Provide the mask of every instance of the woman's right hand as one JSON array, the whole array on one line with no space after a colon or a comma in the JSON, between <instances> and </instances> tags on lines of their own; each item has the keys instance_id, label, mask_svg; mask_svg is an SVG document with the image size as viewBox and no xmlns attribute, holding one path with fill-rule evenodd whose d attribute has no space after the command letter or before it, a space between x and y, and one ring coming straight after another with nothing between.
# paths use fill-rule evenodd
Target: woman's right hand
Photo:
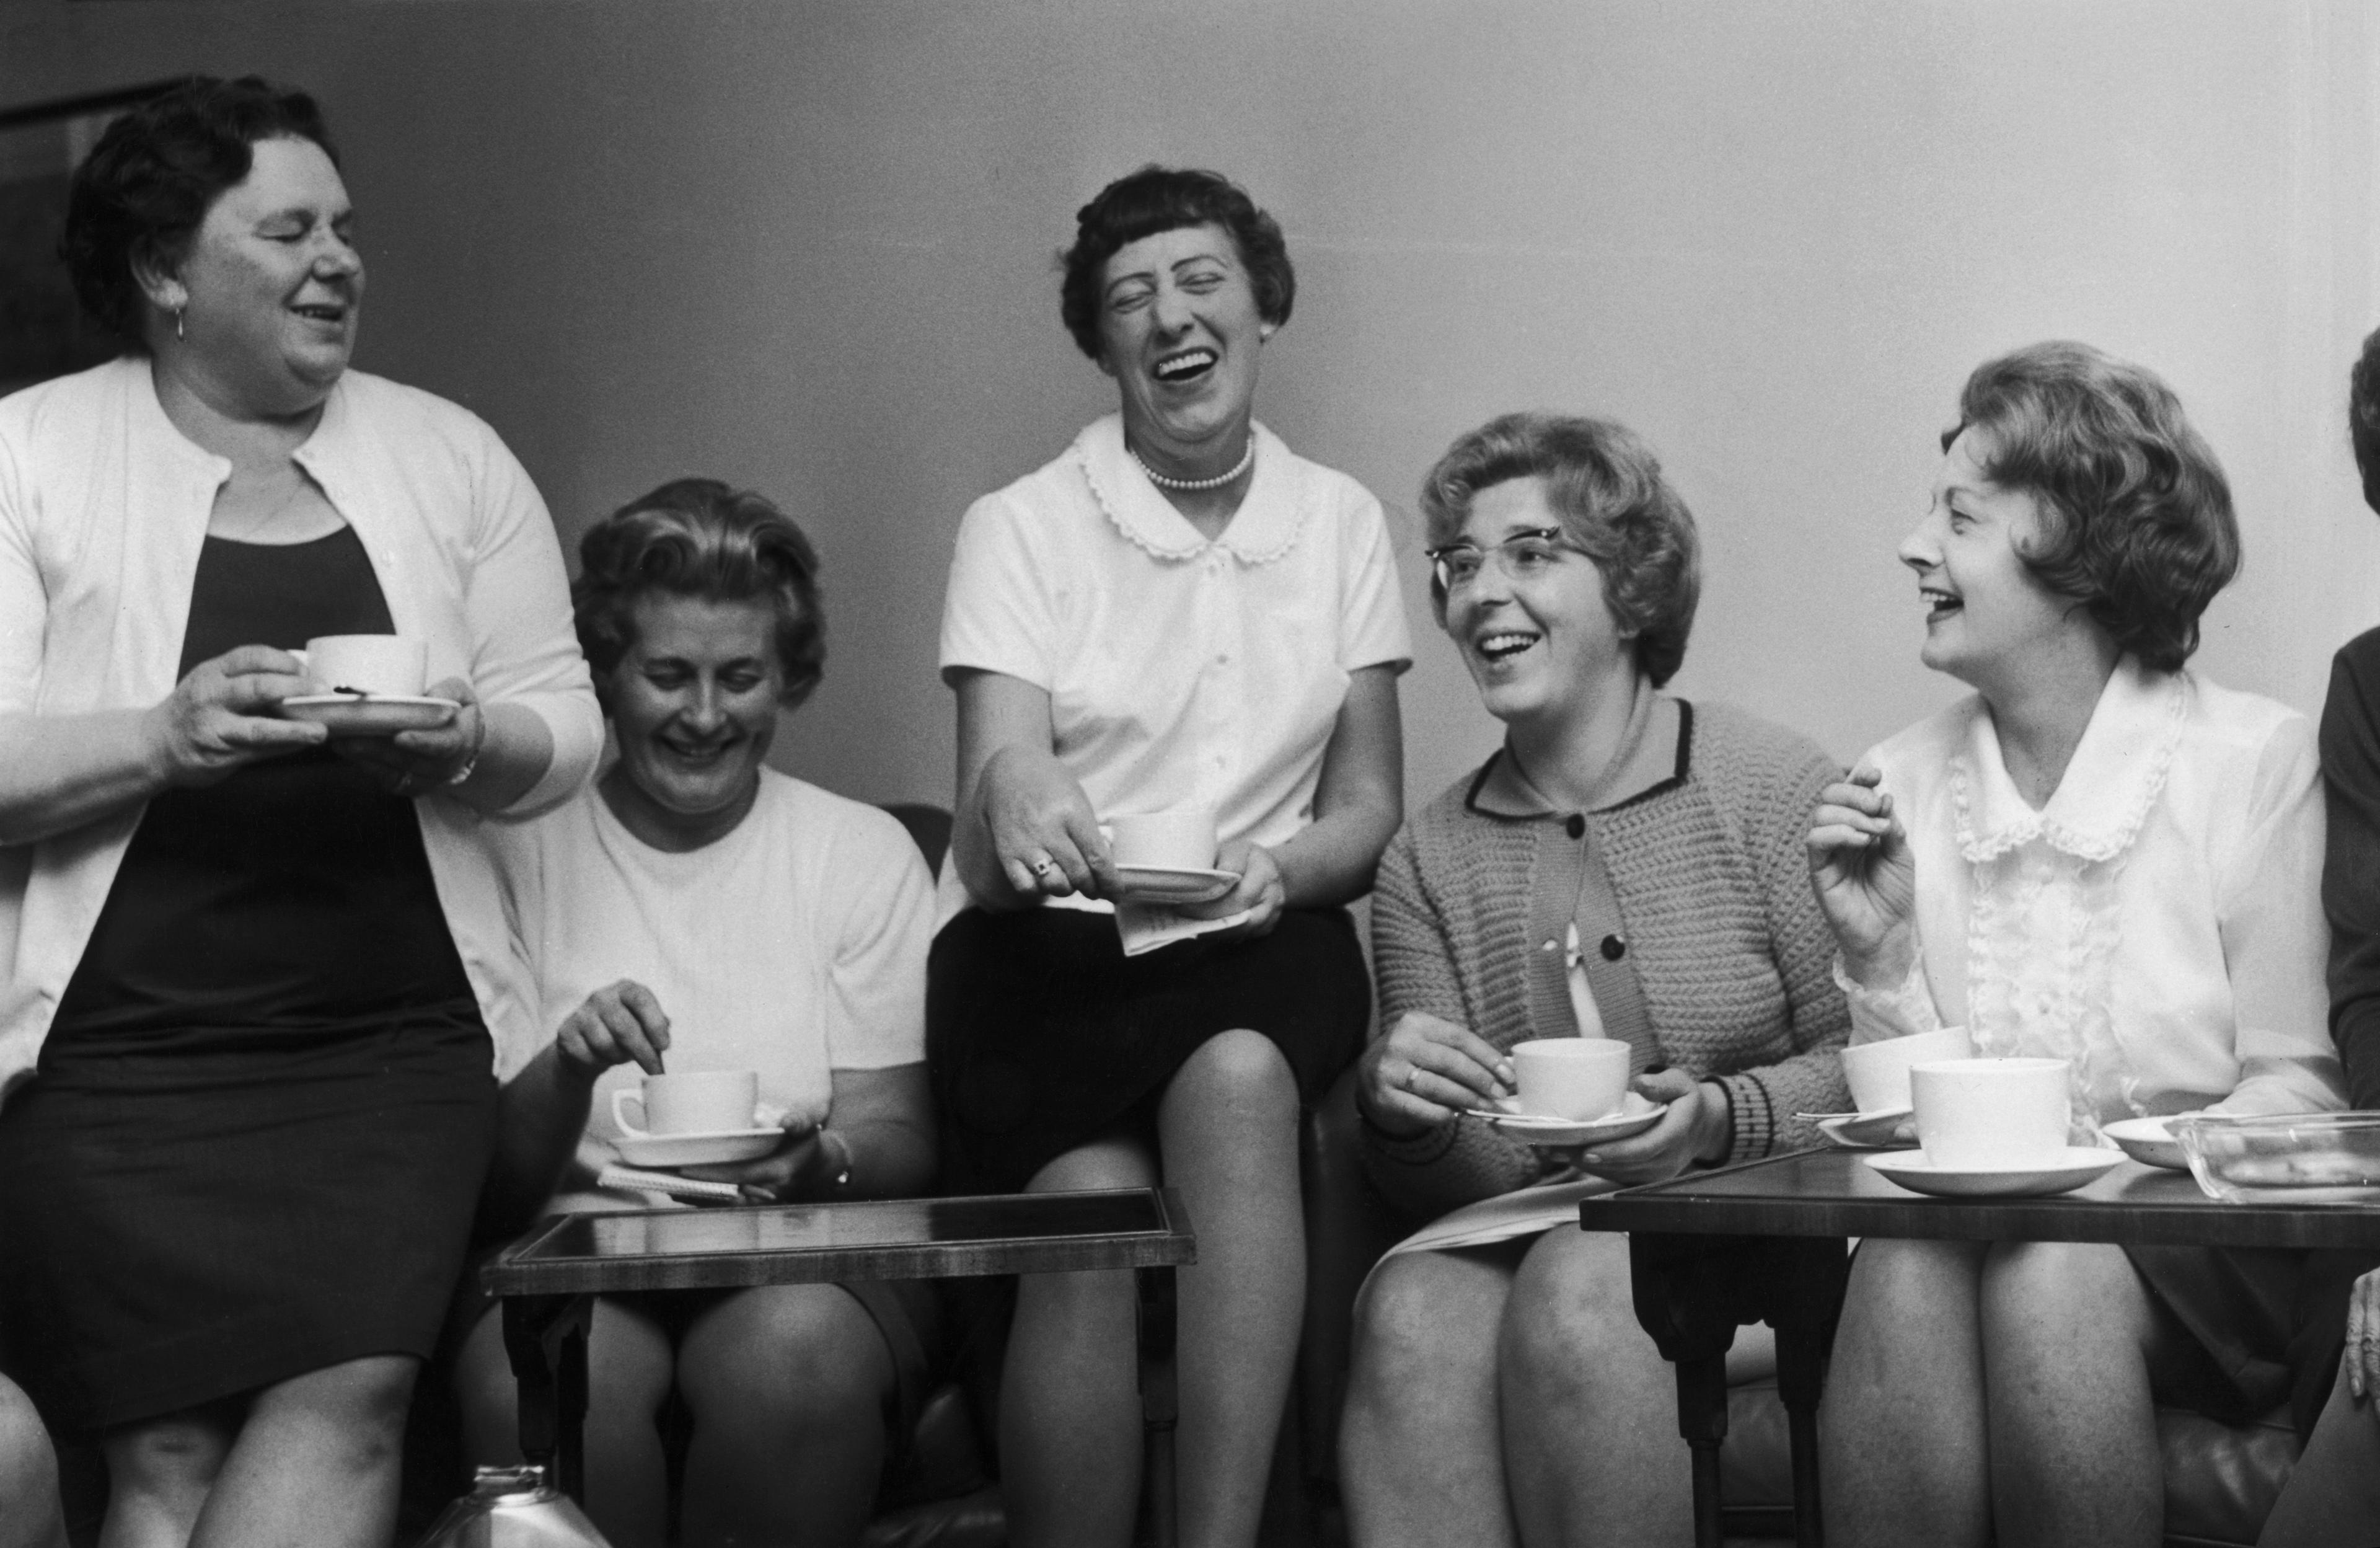
<instances>
[{"instance_id":1,"label":"woman's right hand","mask_svg":"<svg viewBox=\"0 0 2380 1548\"><path fill-rule=\"evenodd\" d=\"M566 1067L589 1081L605 1069L632 1060L649 1074L663 1074L663 1055L670 1044L670 1021L652 992L634 981L623 980L593 992L562 1024L556 1034L556 1046Z\"/></svg>"},{"instance_id":2,"label":"woman's right hand","mask_svg":"<svg viewBox=\"0 0 2380 1548\"><path fill-rule=\"evenodd\" d=\"M1108 847L1085 792L1053 755L1014 745L994 751L978 776L977 801L1002 875L1020 897L1059 896L1077 892L1095 897L1113 895L1116 882Z\"/></svg>"},{"instance_id":3,"label":"woman's right hand","mask_svg":"<svg viewBox=\"0 0 2380 1548\"><path fill-rule=\"evenodd\" d=\"M1395 1137L1418 1134L1465 1112L1500 1100L1512 1092L1514 1073L1509 1059L1491 1044L1462 1026L1426 1013L1408 1011L1385 1036L1374 1040L1362 1055L1355 1091L1358 1105L1374 1127Z\"/></svg>"},{"instance_id":4,"label":"woman's right hand","mask_svg":"<svg viewBox=\"0 0 2380 1548\"><path fill-rule=\"evenodd\" d=\"M1880 771L1864 765L1822 791L1805 847L1816 897L1833 931L1851 978L1869 988L1889 990L1904 981L1915 958L1912 926L1915 889L1914 860L1905 830L1893 811L1892 796L1879 789Z\"/></svg>"},{"instance_id":5,"label":"woman's right hand","mask_svg":"<svg viewBox=\"0 0 2380 1548\"><path fill-rule=\"evenodd\" d=\"M297 656L269 646L249 644L196 665L144 718L143 729L152 760L171 787L197 787L215 784L241 766L266 758L321 745L328 738L325 727L310 722L282 718L276 712L281 700L304 694L309 684Z\"/></svg>"}]
</instances>

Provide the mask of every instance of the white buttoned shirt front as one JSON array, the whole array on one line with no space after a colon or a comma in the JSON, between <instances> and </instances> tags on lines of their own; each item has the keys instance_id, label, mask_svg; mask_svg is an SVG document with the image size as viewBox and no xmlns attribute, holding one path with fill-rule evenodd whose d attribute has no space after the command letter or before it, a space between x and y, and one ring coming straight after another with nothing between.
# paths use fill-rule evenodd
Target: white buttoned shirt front
<instances>
[{"instance_id":1,"label":"white buttoned shirt front","mask_svg":"<svg viewBox=\"0 0 2380 1548\"><path fill-rule=\"evenodd\" d=\"M1119 415L1097 420L1051 464L974 503L961 524L946 597L939 662L947 680L965 669L1001 672L1041 688L1052 700L1053 751L1082 786L1099 818L1202 806L1216 811L1220 839L1279 845L1310 823L1323 755L1354 670L1374 665L1409 666L1412 650L1380 506L1354 480L1299 457L1260 425L1252 483L1240 509L1217 539L1208 540L1152 486L1126 451ZM944 868L936 926L969 904L955 867ZM1107 910L1107 903L1068 896L1057 905Z\"/></svg>"}]
</instances>

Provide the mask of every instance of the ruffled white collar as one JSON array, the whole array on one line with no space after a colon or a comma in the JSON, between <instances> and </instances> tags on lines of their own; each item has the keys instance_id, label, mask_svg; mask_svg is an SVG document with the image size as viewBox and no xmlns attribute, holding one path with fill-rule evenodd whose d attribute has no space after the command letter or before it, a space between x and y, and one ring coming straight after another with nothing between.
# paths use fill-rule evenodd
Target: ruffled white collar
<instances>
[{"instance_id":1,"label":"ruffled white collar","mask_svg":"<svg viewBox=\"0 0 2380 1548\"><path fill-rule=\"evenodd\" d=\"M1983 863L2039 838L2067 855L2092 862L2109 860L2131 847L2161 792L2182 734L2192 689L2187 674L2151 671L2127 653L2113 671L2057 789L2038 812L2025 803L2006 769L1995 724L1980 696L1968 701L1968 725L1950 767L1961 851L1970 863Z\"/></svg>"},{"instance_id":2,"label":"ruffled white collar","mask_svg":"<svg viewBox=\"0 0 2380 1548\"><path fill-rule=\"evenodd\" d=\"M1166 560L1186 560L1219 547L1248 565L1269 564L1291 552L1299 538L1318 494L1305 467L1271 432L1251 421L1257 452L1249 488L1240 506L1220 535L1210 542L1151 483L1125 446L1121 414L1111 413L1088 424L1076 437L1069 453L1082 469L1094 499L1121 535L1153 556Z\"/></svg>"}]
</instances>

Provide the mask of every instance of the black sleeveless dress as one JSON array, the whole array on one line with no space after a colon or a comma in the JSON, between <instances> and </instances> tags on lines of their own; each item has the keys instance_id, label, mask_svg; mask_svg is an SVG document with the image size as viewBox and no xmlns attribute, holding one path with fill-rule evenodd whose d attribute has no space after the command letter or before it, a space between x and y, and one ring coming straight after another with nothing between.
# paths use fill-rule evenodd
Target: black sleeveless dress
<instances>
[{"instance_id":1,"label":"black sleeveless dress","mask_svg":"<svg viewBox=\"0 0 2380 1548\"><path fill-rule=\"evenodd\" d=\"M411 801L384 794L363 772L324 749L249 764L210 788L168 791L150 802L43 1045L34 1077L0 1109L0 1355L55 1428L86 1432L160 1416L368 1354L430 1354L455 1278L492 1145L495 1095L490 1041L442 911ZM243 643L294 647L319 634L390 632L389 611L361 542L345 530L307 544L259 546L208 538L199 567L180 672Z\"/></svg>"}]
</instances>

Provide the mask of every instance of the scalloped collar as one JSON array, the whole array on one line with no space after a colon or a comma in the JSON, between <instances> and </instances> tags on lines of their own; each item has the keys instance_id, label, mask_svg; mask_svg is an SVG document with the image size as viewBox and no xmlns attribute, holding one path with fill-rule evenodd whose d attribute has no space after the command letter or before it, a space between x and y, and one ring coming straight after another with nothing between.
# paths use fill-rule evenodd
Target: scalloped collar
<instances>
[{"instance_id":1,"label":"scalloped collar","mask_svg":"<svg viewBox=\"0 0 2380 1548\"><path fill-rule=\"evenodd\" d=\"M2107 861L2130 847L2161 792L2180 741L2191 697L2188 675L2150 670L2127 653L2112 673L2058 786L2039 812L2027 806L2006 771L1994 721L1980 696L1969 701L1966 736L1950 762L1960 850L1970 863L1984 863L2037 838L2084 861Z\"/></svg>"},{"instance_id":2,"label":"scalloped collar","mask_svg":"<svg viewBox=\"0 0 2380 1548\"><path fill-rule=\"evenodd\" d=\"M1281 440L1260 424L1250 421L1257 447L1254 474L1242 506L1220 534L1210 542L1151 483L1125 447L1120 413L1110 413L1090 423L1079 433L1069 451L1084 472L1094 499L1122 537L1159 559L1184 561L1219 547L1248 565L1262 565L1284 556L1296 543L1316 497L1304 468Z\"/></svg>"}]
</instances>

